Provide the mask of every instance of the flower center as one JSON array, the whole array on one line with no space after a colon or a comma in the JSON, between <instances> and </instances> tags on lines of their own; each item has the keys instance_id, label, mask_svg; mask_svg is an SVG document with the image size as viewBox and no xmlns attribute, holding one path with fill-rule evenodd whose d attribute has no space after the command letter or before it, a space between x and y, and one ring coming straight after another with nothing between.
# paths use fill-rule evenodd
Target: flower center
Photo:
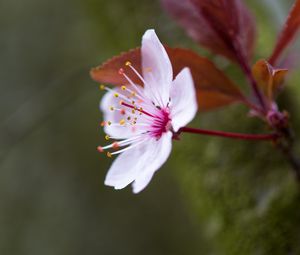
<instances>
[{"instance_id":1,"label":"flower center","mask_svg":"<svg viewBox=\"0 0 300 255\"><path fill-rule=\"evenodd\" d=\"M153 118L153 122L150 128L150 132L151 136L158 138L160 138L162 134L170 130L172 126L171 123L169 108L164 108L166 109L161 109L158 115Z\"/></svg>"}]
</instances>

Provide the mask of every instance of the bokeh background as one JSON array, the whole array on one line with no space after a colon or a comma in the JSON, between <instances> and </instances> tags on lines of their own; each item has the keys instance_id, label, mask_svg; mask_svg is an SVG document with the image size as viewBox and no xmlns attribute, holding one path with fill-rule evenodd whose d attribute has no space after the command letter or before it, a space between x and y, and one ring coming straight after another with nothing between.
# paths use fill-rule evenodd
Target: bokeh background
<instances>
[{"instance_id":1,"label":"bokeh background","mask_svg":"<svg viewBox=\"0 0 300 255\"><path fill-rule=\"evenodd\" d=\"M88 75L90 68L123 51L139 46L142 35L147 28L155 28L161 40L173 46L189 47L211 58L237 82L244 86L245 82L239 70L223 59L213 56L190 40L161 9L159 1L135 0L51 0L1 0L0 5L0 223L0 255L52 255L101 254L105 255L130 254L156 255L177 254L230 254L300 254L300 202L299 191L288 165L271 144L228 140L184 134L180 142L175 142L171 157L156 175L146 190L134 196L129 188L117 192L102 183L111 161L96 152L96 146L105 142L99 123L102 119L98 106L102 93ZM256 17L258 25L258 38L255 59L266 56L271 52L278 31L291 5L291 0L250 0L246 1ZM206 128L245 132L266 132L258 121L248 118L246 109L237 105L210 113L201 113L191 125ZM296 133L300 133L299 102L300 91L299 66L290 74L287 87L280 99L281 108L290 109Z\"/></svg>"}]
</instances>

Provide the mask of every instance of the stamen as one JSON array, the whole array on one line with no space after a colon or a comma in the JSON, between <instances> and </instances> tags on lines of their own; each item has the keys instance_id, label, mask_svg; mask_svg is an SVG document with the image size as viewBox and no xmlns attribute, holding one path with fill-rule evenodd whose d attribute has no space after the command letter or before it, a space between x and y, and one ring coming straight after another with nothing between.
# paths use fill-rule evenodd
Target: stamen
<instances>
[{"instance_id":1,"label":"stamen","mask_svg":"<svg viewBox=\"0 0 300 255\"><path fill-rule=\"evenodd\" d=\"M118 142L113 142L113 143L103 147L102 146L98 146L97 149L99 152L103 152L105 150L112 148L116 149L117 148L129 145L134 142L139 140L141 137L142 136L138 135L132 138L126 139L122 141Z\"/></svg>"},{"instance_id":2,"label":"stamen","mask_svg":"<svg viewBox=\"0 0 300 255\"><path fill-rule=\"evenodd\" d=\"M144 111L145 110L137 109L136 107L123 102L122 101L122 105L126 106L133 109L132 112L133 113L135 113L135 110L139 110L138 111L147 115L154 118L156 117L154 116L149 113Z\"/></svg>"},{"instance_id":3,"label":"stamen","mask_svg":"<svg viewBox=\"0 0 300 255\"><path fill-rule=\"evenodd\" d=\"M107 157L111 158L113 153L107 152L106 156L107 154Z\"/></svg>"},{"instance_id":4,"label":"stamen","mask_svg":"<svg viewBox=\"0 0 300 255\"><path fill-rule=\"evenodd\" d=\"M110 136L108 135L107 135L105 136L105 140L108 140L106 141L110 140Z\"/></svg>"},{"instance_id":5,"label":"stamen","mask_svg":"<svg viewBox=\"0 0 300 255\"><path fill-rule=\"evenodd\" d=\"M129 83L133 88L134 86L134 88L141 96L143 95L142 91L138 88L132 80L125 74L123 68L121 73L119 69L119 74L123 75L125 78Z\"/></svg>"},{"instance_id":6,"label":"stamen","mask_svg":"<svg viewBox=\"0 0 300 255\"><path fill-rule=\"evenodd\" d=\"M125 63L129 65L126 66L129 66L132 70L145 85L147 85L147 83L137 70L133 67L129 61L128 61ZM149 89L150 87L151 94L155 97L156 97L154 92L152 91L151 86L148 85ZM151 72L153 70L150 67L146 68L146 69L150 70L147 72ZM163 103L161 98L159 94L160 103ZM125 75L125 73L122 74Z\"/></svg>"},{"instance_id":7,"label":"stamen","mask_svg":"<svg viewBox=\"0 0 300 255\"><path fill-rule=\"evenodd\" d=\"M111 155L114 155L119 154L125 151L132 149L137 146L144 142L146 140L144 139L140 141L133 144L132 145L118 151L111 153Z\"/></svg>"},{"instance_id":8,"label":"stamen","mask_svg":"<svg viewBox=\"0 0 300 255\"><path fill-rule=\"evenodd\" d=\"M134 67L130 64L131 65L128 65L138 77L145 85L146 83L144 79Z\"/></svg>"}]
</instances>

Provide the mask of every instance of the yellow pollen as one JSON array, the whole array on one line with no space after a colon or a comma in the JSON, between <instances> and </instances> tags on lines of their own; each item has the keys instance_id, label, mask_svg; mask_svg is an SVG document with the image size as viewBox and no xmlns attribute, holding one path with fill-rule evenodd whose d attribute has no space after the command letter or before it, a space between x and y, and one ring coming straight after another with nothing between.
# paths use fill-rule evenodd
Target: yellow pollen
<instances>
[{"instance_id":1,"label":"yellow pollen","mask_svg":"<svg viewBox=\"0 0 300 255\"><path fill-rule=\"evenodd\" d=\"M135 101L133 99L132 104L135 104Z\"/></svg>"},{"instance_id":2,"label":"yellow pollen","mask_svg":"<svg viewBox=\"0 0 300 255\"><path fill-rule=\"evenodd\" d=\"M130 94L134 97L137 95L135 94L137 93L133 92Z\"/></svg>"},{"instance_id":3,"label":"yellow pollen","mask_svg":"<svg viewBox=\"0 0 300 255\"><path fill-rule=\"evenodd\" d=\"M130 120L131 119L130 115L128 118L127 116L127 120Z\"/></svg>"},{"instance_id":4,"label":"yellow pollen","mask_svg":"<svg viewBox=\"0 0 300 255\"><path fill-rule=\"evenodd\" d=\"M135 122L137 119L137 117L134 117Z\"/></svg>"},{"instance_id":5,"label":"yellow pollen","mask_svg":"<svg viewBox=\"0 0 300 255\"><path fill-rule=\"evenodd\" d=\"M124 92L126 90L126 86L122 86L121 88Z\"/></svg>"},{"instance_id":6,"label":"yellow pollen","mask_svg":"<svg viewBox=\"0 0 300 255\"><path fill-rule=\"evenodd\" d=\"M106 139L108 141L110 138L109 134L108 136L107 134L105 137L105 141Z\"/></svg>"},{"instance_id":7,"label":"yellow pollen","mask_svg":"<svg viewBox=\"0 0 300 255\"><path fill-rule=\"evenodd\" d=\"M136 123L136 121L133 121L134 126Z\"/></svg>"},{"instance_id":8,"label":"yellow pollen","mask_svg":"<svg viewBox=\"0 0 300 255\"><path fill-rule=\"evenodd\" d=\"M114 97L118 98L120 96L118 95L120 94L116 93L115 92Z\"/></svg>"},{"instance_id":9,"label":"yellow pollen","mask_svg":"<svg viewBox=\"0 0 300 255\"><path fill-rule=\"evenodd\" d=\"M121 119L119 123L121 124L119 125L124 125L125 124L125 120L123 119Z\"/></svg>"},{"instance_id":10,"label":"yellow pollen","mask_svg":"<svg viewBox=\"0 0 300 255\"><path fill-rule=\"evenodd\" d=\"M114 111L114 107L112 105L110 108L111 111Z\"/></svg>"},{"instance_id":11,"label":"yellow pollen","mask_svg":"<svg viewBox=\"0 0 300 255\"><path fill-rule=\"evenodd\" d=\"M133 114L135 114L135 110L133 108L132 113Z\"/></svg>"},{"instance_id":12,"label":"yellow pollen","mask_svg":"<svg viewBox=\"0 0 300 255\"><path fill-rule=\"evenodd\" d=\"M106 123L110 126L112 124L111 121L109 121Z\"/></svg>"},{"instance_id":13,"label":"yellow pollen","mask_svg":"<svg viewBox=\"0 0 300 255\"><path fill-rule=\"evenodd\" d=\"M101 84L100 86L99 84L99 89L102 90L106 89L105 88L105 85Z\"/></svg>"},{"instance_id":14,"label":"yellow pollen","mask_svg":"<svg viewBox=\"0 0 300 255\"><path fill-rule=\"evenodd\" d=\"M107 154L107 157L111 158L112 156L113 155L109 152L107 152L106 156Z\"/></svg>"},{"instance_id":15,"label":"yellow pollen","mask_svg":"<svg viewBox=\"0 0 300 255\"><path fill-rule=\"evenodd\" d=\"M125 65L127 66L131 66L131 62L130 61L126 61Z\"/></svg>"}]
</instances>

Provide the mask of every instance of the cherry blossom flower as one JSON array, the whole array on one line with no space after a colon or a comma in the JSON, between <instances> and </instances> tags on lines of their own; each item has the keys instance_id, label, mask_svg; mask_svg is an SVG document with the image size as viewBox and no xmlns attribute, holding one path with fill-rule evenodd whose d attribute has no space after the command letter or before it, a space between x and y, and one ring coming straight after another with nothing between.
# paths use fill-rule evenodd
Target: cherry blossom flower
<instances>
[{"instance_id":1,"label":"cherry blossom flower","mask_svg":"<svg viewBox=\"0 0 300 255\"><path fill-rule=\"evenodd\" d=\"M105 120L102 124L106 133L106 140L114 140L111 144L103 147L99 146L98 151L103 152L107 150L113 150L107 153L108 157L119 154L111 166L105 180L105 184L116 189L121 189L133 182L133 193L138 193L146 187L155 173L165 162L169 156L171 151L173 134L192 120L197 112L197 107L196 94L191 74L189 68L183 68L173 81L173 72L171 63L165 49L159 40L154 30L147 30L142 39L141 55L142 59L142 74L139 73L129 61L125 63L139 78L143 84L143 87L135 85L122 68L118 74L124 76L129 83L125 86L119 87L112 89L102 85L102 89L107 90L100 104Z\"/></svg>"}]
</instances>

